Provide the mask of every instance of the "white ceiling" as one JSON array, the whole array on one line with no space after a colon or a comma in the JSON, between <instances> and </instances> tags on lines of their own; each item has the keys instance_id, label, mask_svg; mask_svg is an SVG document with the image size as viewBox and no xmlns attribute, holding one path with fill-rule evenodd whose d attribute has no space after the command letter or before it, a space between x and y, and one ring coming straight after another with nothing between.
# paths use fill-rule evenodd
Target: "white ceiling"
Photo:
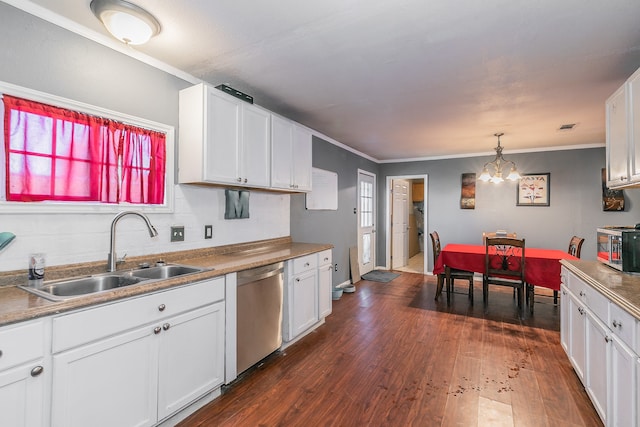
<instances>
[{"instance_id":1,"label":"white ceiling","mask_svg":"<svg viewBox=\"0 0 640 427\"><path fill-rule=\"evenodd\" d=\"M506 152L605 144L604 103L609 95L640 66L640 0L333 0L313 1L285 0L130 0L153 14L162 24L162 32L145 45L134 49L212 84L225 83L254 97L256 103L297 121L378 160L439 157L492 152L498 131L506 133L501 139ZM34 3L101 34L108 34L89 9L90 0L4 0L10 3ZM573 131L558 131L560 125L578 123Z\"/></svg>"}]
</instances>

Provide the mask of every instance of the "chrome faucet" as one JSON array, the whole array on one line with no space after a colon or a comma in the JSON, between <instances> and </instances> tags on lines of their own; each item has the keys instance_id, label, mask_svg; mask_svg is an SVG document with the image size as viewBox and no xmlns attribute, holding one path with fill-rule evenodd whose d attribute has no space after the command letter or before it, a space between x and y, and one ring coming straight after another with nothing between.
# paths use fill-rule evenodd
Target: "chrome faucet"
<instances>
[{"instance_id":1,"label":"chrome faucet","mask_svg":"<svg viewBox=\"0 0 640 427\"><path fill-rule=\"evenodd\" d=\"M115 249L116 224L121 218L127 215L136 215L143 219L147 226L151 238L158 235L158 233L146 215L142 213L134 211L125 211L116 215L113 220L111 224L110 241L110 249L107 262L108 262L107 269L108 272L112 272L116 271L116 266L119 261L116 254Z\"/></svg>"}]
</instances>

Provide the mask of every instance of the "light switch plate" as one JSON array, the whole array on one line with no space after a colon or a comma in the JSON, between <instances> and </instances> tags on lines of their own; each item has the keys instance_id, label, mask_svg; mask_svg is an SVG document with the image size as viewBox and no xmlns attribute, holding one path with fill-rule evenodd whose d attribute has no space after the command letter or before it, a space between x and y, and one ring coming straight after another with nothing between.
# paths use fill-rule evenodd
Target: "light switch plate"
<instances>
[{"instance_id":1,"label":"light switch plate","mask_svg":"<svg viewBox=\"0 0 640 427\"><path fill-rule=\"evenodd\" d=\"M204 238L207 239L211 239L213 236L213 230L212 225L205 225L205 229Z\"/></svg>"},{"instance_id":2,"label":"light switch plate","mask_svg":"<svg viewBox=\"0 0 640 427\"><path fill-rule=\"evenodd\" d=\"M185 241L184 240L185 235L184 230L184 226L172 226L171 229L171 242Z\"/></svg>"}]
</instances>

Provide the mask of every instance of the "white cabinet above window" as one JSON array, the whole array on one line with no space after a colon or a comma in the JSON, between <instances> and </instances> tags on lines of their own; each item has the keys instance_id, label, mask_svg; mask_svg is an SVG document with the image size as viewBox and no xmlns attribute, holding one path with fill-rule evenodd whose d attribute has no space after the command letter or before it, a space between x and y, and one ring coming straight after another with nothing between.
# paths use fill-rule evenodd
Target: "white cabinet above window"
<instances>
[{"instance_id":1,"label":"white cabinet above window","mask_svg":"<svg viewBox=\"0 0 640 427\"><path fill-rule=\"evenodd\" d=\"M621 188L633 186L640 186L640 68L605 102L606 118L607 179L607 187L612 188Z\"/></svg>"},{"instance_id":2,"label":"white cabinet above window","mask_svg":"<svg viewBox=\"0 0 640 427\"><path fill-rule=\"evenodd\" d=\"M260 107L230 96L215 88L204 84L200 84L180 91L180 101L179 120L179 183L204 183L232 185L246 187L265 188L270 186L270 112Z\"/></svg>"}]
</instances>

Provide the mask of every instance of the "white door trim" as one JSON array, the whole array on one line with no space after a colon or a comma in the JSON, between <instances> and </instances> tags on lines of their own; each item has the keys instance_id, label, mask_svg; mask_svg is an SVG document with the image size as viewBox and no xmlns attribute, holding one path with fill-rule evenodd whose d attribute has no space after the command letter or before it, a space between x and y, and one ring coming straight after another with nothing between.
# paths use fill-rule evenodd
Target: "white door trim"
<instances>
[{"instance_id":1,"label":"white door trim","mask_svg":"<svg viewBox=\"0 0 640 427\"><path fill-rule=\"evenodd\" d=\"M389 176L386 177L385 205L384 219L385 223L385 239L386 252L385 269L390 269L391 267L391 220L391 199L392 181L395 179L424 179L424 201L425 205L423 239L424 248L423 255L424 266L425 270L423 274L427 274L428 259L431 252L428 239L427 240L428 232L428 217L427 213L428 209L428 174L422 175L411 175Z\"/></svg>"}]
</instances>

